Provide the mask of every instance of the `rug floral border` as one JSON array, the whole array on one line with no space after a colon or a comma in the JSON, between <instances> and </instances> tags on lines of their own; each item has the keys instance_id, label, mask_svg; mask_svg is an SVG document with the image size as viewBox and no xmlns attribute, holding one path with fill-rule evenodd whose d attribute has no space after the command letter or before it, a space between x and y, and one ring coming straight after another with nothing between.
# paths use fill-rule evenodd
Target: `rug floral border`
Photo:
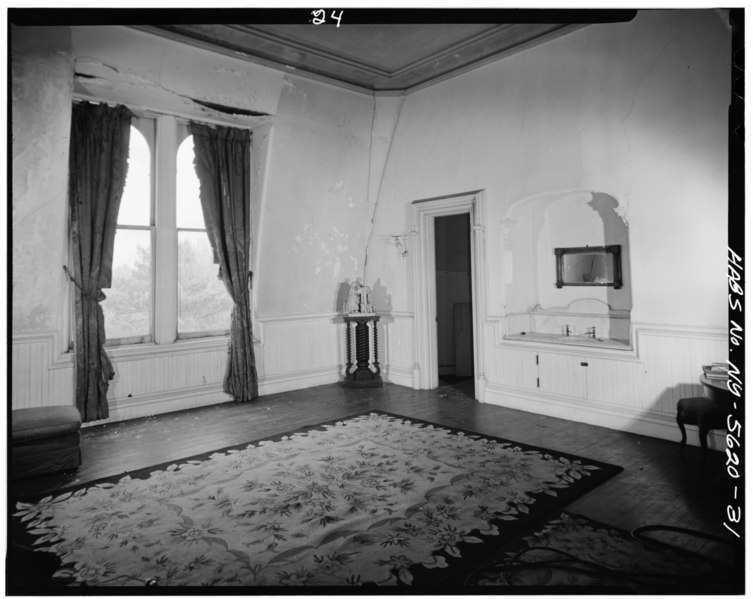
<instances>
[{"instance_id":1,"label":"rug floral border","mask_svg":"<svg viewBox=\"0 0 753 599\"><path fill-rule=\"evenodd\" d=\"M444 592L458 587L469 573L477 568L478 564L517 540L521 534L538 525L545 519L571 501L596 487L623 470L622 467L565 452L553 450L492 435L382 410L370 409L346 416L327 420L314 424L303 425L295 429L176 460L171 460L133 471L128 471L59 489L52 493L43 493L36 499L25 499L25 501L37 501L46 497L53 497L105 483L114 483L126 476L133 478L146 479L153 473L190 462L203 461L214 455L225 454L265 442L273 442L298 433L315 430L324 430L327 426L374 414L396 419L420 426L444 430L454 435L465 435L511 445L523 451L538 452L556 459L563 458L599 468L589 476L578 480L576 484L561 489L557 495L537 494L535 507L529 517L521 520L507 521L493 519L489 521L505 532L498 539L480 544L460 541L462 557L444 556L450 566L442 573L424 568L411 568L413 583L412 588L426 589L431 587ZM404 591L412 587L400 586Z\"/></svg>"},{"instance_id":2,"label":"rug floral border","mask_svg":"<svg viewBox=\"0 0 753 599\"><path fill-rule=\"evenodd\" d=\"M171 465L180 465L193 461L209 459L213 455L226 453L264 442L275 441L294 434L333 425L337 423L371 414L377 414L411 421L416 424L444 429L456 434L460 433L512 444L524 450L533 450L544 451L554 456L581 459L606 470L615 469L606 479L623 471L623 467L571 453L555 450L510 439L414 417L378 409L370 409L350 415L301 426L291 430L239 443L181 458L169 460L134 470L125 470L119 473L84 482L64 486L52 492L48 491L13 496L14 500L29 502L38 501L46 497L75 491L95 485L110 482L116 482L125 476L133 478L146 478L154 472L162 470ZM584 494L579 492L576 496ZM595 486L604 481L599 481Z\"/></svg>"}]
</instances>

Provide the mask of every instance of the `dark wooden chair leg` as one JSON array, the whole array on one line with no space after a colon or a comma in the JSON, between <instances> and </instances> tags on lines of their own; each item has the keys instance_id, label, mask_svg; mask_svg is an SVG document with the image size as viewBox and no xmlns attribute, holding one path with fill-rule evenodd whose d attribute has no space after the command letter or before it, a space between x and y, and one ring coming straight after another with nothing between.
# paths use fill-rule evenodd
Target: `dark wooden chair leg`
<instances>
[{"instance_id":1,"label":"dark wooden chair leg","mask_svg":"<svg viewBox=\"0 0 753 599\"><path fill-rule=\"evenodd\" d=\"M706 467L708 451L708 445L707 438L709 431L711 427L705 422L701 421L699 424L699 437L700 443L702 450L702 475L705 481L706 473Z\"/></svg>"},{"instance_id":2,"label":"dark wooden chair leg","mask_svg":"<svg viewBox=\"0 0 753 599\"><path fill-rule=\"evenodd\" d=\"M710 429L706 423L700 422L699 425L699 439L702 450L705 455L708 449L707 436Z\"/></svg>"},{"instance_id":3,"label":"dark wooden chair leg","mask_svg":"<svg viewBox=\"0 0 753 599\"><path fill-rule=\"evenodd\" d=\"M680 443L680 450L684 449L687 441L687 437L686 432L684 425L684 420L682 412L678 410L676 418L677 424L680 429L682 437Z\"/></svg>"}]
</instances>

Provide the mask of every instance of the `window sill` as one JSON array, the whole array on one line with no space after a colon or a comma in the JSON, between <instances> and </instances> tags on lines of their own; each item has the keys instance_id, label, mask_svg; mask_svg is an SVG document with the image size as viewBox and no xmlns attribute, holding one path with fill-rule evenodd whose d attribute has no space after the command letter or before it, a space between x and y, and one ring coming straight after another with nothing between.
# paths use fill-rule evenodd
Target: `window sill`
<instances>
[{"instance_id":1,"label":"window sill","mask_svg":"<svg viewBox=\"0 0 753 599\"><path fill-rule=\"evenodd\" d=\"M158 356L168 356L217 350L226 350L229 343L229 336L220 336L206 337L198 339L181 339L169 344L144 343L128 345L105 347L105 351L112 360L116 362L121 360L146 359ZM72 350L59 356L53 367L67 367L74 363L74 354Z\"/></svg>"}]
</instances>

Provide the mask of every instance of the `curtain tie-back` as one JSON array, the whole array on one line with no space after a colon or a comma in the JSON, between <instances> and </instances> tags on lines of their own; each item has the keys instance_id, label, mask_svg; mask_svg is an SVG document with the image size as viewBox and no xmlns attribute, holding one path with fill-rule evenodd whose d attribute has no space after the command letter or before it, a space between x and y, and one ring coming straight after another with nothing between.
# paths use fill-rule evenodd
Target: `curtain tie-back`
<instances>
[{"instance_id":1,"label":"curtain tie-back","mask_svg":"<svg viewBox=\"0 0 753 599\"><path fill-rule=\"evenodd\" d=\"M69 281L73 283L80 291L83 296L90 301L95 302L100 302L106 299L106 295L101 291L103 290L98 290L98 294L96 298L89 292L85 290L81 284L75 279L66 265L63 265L63 269Z\"/></svg>"}]
</instances>

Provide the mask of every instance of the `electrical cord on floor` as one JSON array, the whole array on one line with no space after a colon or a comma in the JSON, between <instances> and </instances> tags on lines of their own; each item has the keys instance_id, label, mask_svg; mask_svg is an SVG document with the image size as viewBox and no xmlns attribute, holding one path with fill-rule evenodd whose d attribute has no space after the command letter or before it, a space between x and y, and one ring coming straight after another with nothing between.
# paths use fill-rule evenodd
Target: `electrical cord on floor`
<instances>
[{"instance_id":1,"label":"electrical cord on floor","mask_svg":"<svg viewBox=\"0 0 753 599\"><path fill-rule=\"evenodd\" d=\"M646 525L633 529L630 534L632 538L646 545L667 548L680 552L687 553L694 555L700 555L696 553L681 547L676 546L669 543L646 537L645 533L653 531L662 531L682 533L686 535L714 541L726 545L733 546L736 544L732 541L709 533L687 528L665 525Z\"/></svg>"},{"instance_id":2,"label":"electrical cord on floor","mask_svg":"<svg viewBox=\"0 0 753 599\"><path fill-rule=\"evenodd\" d=\"M646 537L646 533L654 531L663 531L680 533L713 541L726 545L735 545L731 540L697 530L667 525L646 525L634 529L629 533L633 539L647 547L660 547L715 562L715 569L711 572L694 575L685 573L679 574L617 570L579 557L559 549L545 546L535 546L526 548L500 562L507 573L513 569L554 568L595 577L601 575L618 579L623 578L635 579L636 577L651 578L688 583L713 583L719 581L727 581L736 574L735 569L726 567L709 558L686 549L671 544ZM521 556L533 551L547 551L555 554L559 554L560 558L533 562L523 561Z\"/></svg>"},{"instance_id":3,"label":"electrical cord on floor","mask_svg":"<svg viewBox=\"0 0 753 599\"><path fill-rule=\"evenodd\" d=\"M112 578L96 582L96 586L113 583L122 579L126 579L132 581L136 581L141 583L145 586L159 586L159 579L155 576L144 579L129 575L124 575L113 576ZM53 577L53 583L57 586L75 586L88 587L89 585L84 581L80 581L71 576L67 576L63 577Z\"/></svg>"},{"instance_id":4,"label":"electrical cord on floor","mask_svg":"<svg viewBox=\"0 0 753 599\"><path fill-rule=\"evenodd\" d=\"M638 578L651 579L655 578L674 583L682 582L687 584L712 583L720 581L728 581L732 572L725 569L716 569L712 572L694 575L685 573L675 574L664 572L647 572L631 570L620 570L607 567L601 564L580 558L563 550L545 546L534 546L523 549L510 558L502 560L502 566L508 578L511 571L516 570L528 570L540 568L554 568L577 574L582 574L592 577L605 577L615 579L625 579L634 580ZM522 560L522 556L532 551L544 551L556 554L562 557L531 562Z\"/></svg>"}]
</instances>

